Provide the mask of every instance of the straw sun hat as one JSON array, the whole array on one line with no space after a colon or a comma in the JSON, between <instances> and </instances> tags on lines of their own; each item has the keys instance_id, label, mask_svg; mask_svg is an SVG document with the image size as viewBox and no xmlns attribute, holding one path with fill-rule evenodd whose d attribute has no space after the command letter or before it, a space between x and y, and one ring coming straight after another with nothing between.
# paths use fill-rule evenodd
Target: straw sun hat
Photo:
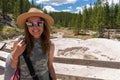
<instances>
[{"instance_id":1,"label":"straw sun hat","mask_svg":"<svg viewBox=\"0 0 120 80\"><path fill-rule=\"evenodd\" d=\"M40 9L34 8L30 8L29 11L18 16L17 21L18 26L22 28L26 27L25 26L26 19L33 16L37 16L42 18L47 22L48 26L52 26L54 23L54 21L52 17L47 14L46 14L42 11Z\"/></svg>"}]
</instances>

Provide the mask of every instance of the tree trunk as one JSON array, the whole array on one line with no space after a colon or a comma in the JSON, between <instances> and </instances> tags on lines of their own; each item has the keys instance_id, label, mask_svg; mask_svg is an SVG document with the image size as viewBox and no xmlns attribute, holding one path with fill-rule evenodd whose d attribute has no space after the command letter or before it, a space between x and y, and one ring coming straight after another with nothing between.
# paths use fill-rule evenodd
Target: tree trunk
<instances>
[{"instance_id":1,"label":"tree trunk","mask_svg":"<svg viewBox=\"0 0 120 80\"><path fill-rule=\"evenodd\" d=\"M23 12L23 0L20 0L20 14L24 13Z\"/></svg>"},{"instance_id":2,"label":"tree trunk","mask_svg":"<svg viewBox=\"0 0 120 80\"><path fill-rule=\"evenodd\" d=\"M7 10L6 12L7 7L6 4L7 0L2 0L2 15L4 20L6 15L7 15Z\"/></svg>"}]
</instances>

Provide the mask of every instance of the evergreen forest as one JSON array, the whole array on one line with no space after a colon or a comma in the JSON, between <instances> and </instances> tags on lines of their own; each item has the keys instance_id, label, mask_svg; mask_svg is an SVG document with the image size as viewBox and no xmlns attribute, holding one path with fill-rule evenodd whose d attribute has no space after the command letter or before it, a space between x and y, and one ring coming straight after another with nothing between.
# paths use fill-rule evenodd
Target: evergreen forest
<instances>
[{"instance_id":1,"label":"evergreen forest","mask_svg":"<svg viewBox=\"0 0 120 80\"><path fill-rule=\"evenodd\" d=\"M118 4L111 3L113 4L111 5L110 6L108 2L104 3L102 2L106 0L96 0L98 1L94 3L94 5L93 7L90 3L91 6L88 8L85 6L82 12L80 10L79 13L63 12L50 12L48 13L47 10L44 9L43 11L48 14L50 15L54 18L55 22L54 26L57 28L63 27L74 30L75 33L78 34L82 32L84 33L85 32L88 30L92 30L96 31L100 28L98 27L107 28L105 27L110 28L120 28L120 0ZM29 8L32 7L37 7L41 9L43 9L43 8L42 4L36 5L35 5L33 0L32 1L30 4L29 0L0 0L0 19L3 18L5 18L5 15L13 14L12 15L15 21L17 17L17 16L22 13L28 11Z\"/></svg>"}]
</instances>

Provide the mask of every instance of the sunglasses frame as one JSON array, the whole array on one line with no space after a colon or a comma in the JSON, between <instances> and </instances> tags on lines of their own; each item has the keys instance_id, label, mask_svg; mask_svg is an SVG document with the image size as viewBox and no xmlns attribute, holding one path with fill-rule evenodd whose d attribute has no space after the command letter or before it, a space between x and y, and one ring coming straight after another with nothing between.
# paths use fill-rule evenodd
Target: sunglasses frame
<instances>
[{"instance_id":1,"label":"sunglasses frame","mask_svg":"<svg viewBox=\"0 0 120 80\"><path fill-rule=\"evenodd\" d=\"M33 27L37 25L39 27L44 27L44 21L38 21L34 23L35 22L27 22L29 21L25 22L26 26L29 28ZM32 24L30 27L29 24ZM42 26L40 24L41 22ZM36 23L38 24L35 24Z\"/></svg>"}]
</instances>

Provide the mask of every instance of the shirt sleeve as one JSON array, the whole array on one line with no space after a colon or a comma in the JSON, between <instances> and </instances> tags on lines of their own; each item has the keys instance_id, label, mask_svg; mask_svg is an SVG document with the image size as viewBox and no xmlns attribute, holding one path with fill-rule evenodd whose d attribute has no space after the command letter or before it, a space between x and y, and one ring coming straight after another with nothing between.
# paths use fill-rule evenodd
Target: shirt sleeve
<instances>
[{"instance_id":1,"label":"shirt sleeve","mask_svg":"<svg viewBox=\"0 0 120 80\"><path fill-rule=\"evenodd\" d=\"M4 80L10 80L10 79L13 74L15 69L11 67L10 62L11 54L9 54L6 60L6 62L4 74Z\"/></svg>"}]
</instances>

